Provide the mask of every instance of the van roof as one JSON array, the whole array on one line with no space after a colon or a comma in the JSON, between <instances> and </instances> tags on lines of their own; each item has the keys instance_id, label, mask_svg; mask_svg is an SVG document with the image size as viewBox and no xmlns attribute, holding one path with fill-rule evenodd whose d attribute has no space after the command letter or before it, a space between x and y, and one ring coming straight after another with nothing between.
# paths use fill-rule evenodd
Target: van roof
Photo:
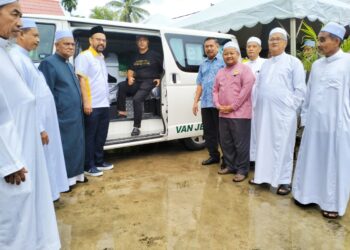
<instances>
[{"instance_id":1,"label":"van roof","mask_svg":"<svg viewBox=\"0 0 350 250\"><path fill-rule=\"evenodd\" d=\"M187 29L181 28L163 27L159 26L159 27L152 25L135 23L131 23L115 21L97 19L76 17L64 16L45 15L39 14L24 14L24 16L38 20L42 19L42 20L65 21L69 22L71 27L75 27L90 25L117 26L121 27L138 29L142 29L150 31L156 31L177 33L194 35L211 36L230 39L235 37L234 35L228 34L211 32L196 30Z\"/></svg>"}]
</instances>

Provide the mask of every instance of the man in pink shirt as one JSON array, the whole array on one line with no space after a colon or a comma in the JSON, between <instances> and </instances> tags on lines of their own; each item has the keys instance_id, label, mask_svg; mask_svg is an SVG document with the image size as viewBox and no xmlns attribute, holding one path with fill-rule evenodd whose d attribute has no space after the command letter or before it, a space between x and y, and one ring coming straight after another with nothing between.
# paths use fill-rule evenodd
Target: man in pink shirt
<instances>
[{"instance_id":1,"label":"man in pink shirt","mask_svg":"<svg viewBox=\"0 0 350 250\"><path fill-rule=\"evenodd\" d=\"M240 56L240 50L237 44L233 42L229 42L224 45L223 57L226 67L219 70L216 76L213 92L213 100L215 105L219 111L219 130L226 167L218 172L220 174L227 174L234 173L233 182L241 182L247 177L249 169L249 158L250 138L251 120L252 112L251 91L255 80L255 76L249 67L239 62Z\"/></svg>"}]
</instances>

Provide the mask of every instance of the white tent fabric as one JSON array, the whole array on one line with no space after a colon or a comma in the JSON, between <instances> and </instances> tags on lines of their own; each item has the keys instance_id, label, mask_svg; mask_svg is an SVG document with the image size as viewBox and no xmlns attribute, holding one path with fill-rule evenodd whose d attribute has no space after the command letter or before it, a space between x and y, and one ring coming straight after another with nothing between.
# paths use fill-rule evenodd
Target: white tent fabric
<instances>
[{"instance_id":1,"label":"white tent fabric","mask_svg":"<svg viewBox=\"0 0 350 250\"><path fill-rule=\"evenodd\" d=\"M268 24L274 19L282 19L295 18L302 19L306 17L311 21L315 21L317 19L323 23L334 21L346 26L350 23L350 5L343 0L243 0L224 0L209 8L188 17L176 23L175 26L210 31L217 31L226 33L231 29L236 31L241 29L244 26L249 28L254 27L257 23Z\"/></svg>"}]
</instances>

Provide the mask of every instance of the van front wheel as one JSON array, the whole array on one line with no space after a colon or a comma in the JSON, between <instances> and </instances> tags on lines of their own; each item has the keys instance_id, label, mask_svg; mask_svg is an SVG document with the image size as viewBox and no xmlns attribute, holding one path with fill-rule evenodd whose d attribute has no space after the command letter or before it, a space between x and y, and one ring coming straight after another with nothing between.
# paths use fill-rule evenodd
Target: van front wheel
<instances>
[{"instance_id":1,"label":"van front wheel","mask_svg":"<svg viewBox=\"0 0 350 250\"><path fill-rule=\"evenodd\" d=\"M186 138L181 140L184 145L187 149L192 151L199 150L203 149L205 146L205 141L203 137L204 136L195 136L197 137Z\"/></svg>"}]
</instances>

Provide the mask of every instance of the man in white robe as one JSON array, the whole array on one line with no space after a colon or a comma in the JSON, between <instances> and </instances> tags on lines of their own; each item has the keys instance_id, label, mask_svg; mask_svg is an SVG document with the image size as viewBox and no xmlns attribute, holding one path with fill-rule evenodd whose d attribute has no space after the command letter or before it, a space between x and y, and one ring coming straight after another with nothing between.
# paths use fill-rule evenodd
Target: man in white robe
<instances>
[{"instance_id":1,"label":"man in white robe","mask_svg":"<svg viewBox=\"0 0 350 250\"><path fill-rule=\"evenodd\" d=\"M325 57L317 60L313 64L308 85L306 98L302 108L301 121L305 126L298 157L293 183L293 196L297 204L305 204L315 203L319 205L322 211L322 215L328 218L336 218L345 214L350 192L350 70L350 55L344 52L340 49L340 45L345 33L345 28L339 24L333 23L328 23L321 30L318 36L318 46L319 50Z\"/></svg>"},{"instance_id":2,"label":"man in white robe","mask_svg":"<svg viewBox=\"0 0 350 250\"><path fill-rule=\"evenodd\" d=\"M265 58L261 58L259 55L262 49L261 45L261 41L259 38L255 37L251 37L247 40L246 47L247 55L249 59L249 60L245 62L246 65L250 67L250 68L253 72L255 76L255 78L257 78L263 64L266 60ZM254 116L252 116L251 122L251 126L250 149L250 161L254 163L255 162L256 154L256 126L254 118ZM252 111L254 114L254 108L256 101L256 96L255 85L254 83L252 90L252 103L253 107Z\"/></svg>"},{"instance_id":3,"label":"man in white robe","mask_svg":"<svg viewBox=\"0 0 350 250\"><path fill-rule=\"evenodd\" d=\"M31 60L29 56L29 52L37 47L40 41L38 29L34 21L23 17L21 31L17 38L17 45L14 45L9 52L11 58L21 76L36 98L36 103L37 111L40 116L39 122L40 134L43 142L47 169L49 176L52 199L53 201L58 200L60 196L60 192L64 192L69 190L68 180L64 158L60 133L58 125L55 102L51 92L47 85L44 77Z\"/></svg>"},{"instance_id":4,"label":"man in white robe","mask_svg":"<svg viewBox=\"0 0 350 250\"><path fill-rule=\"evenodd\" d=\"M11 45L7 39L19 33L21 23L20 19L21 11L18 1L10 0L0 0L0 59L2 66L0 70L0 183L0 249L28 249L32 250L43 249L60 249L60 243L53 204L51 199L49 182L45 162L44 154L40 139L35 106L35 98L21 78L7 52Z\"/></svg>"},{"instance_id":5,"label":"man in white robe","mask_svg":"<svg viewBox=\"0 0 350 250\"><path fill-rule=\"evenodd\" d=\"M272 57L265 62L262 67L256 83L256 102L254 112L254 117L256 124L256 153L255 174L254 179L249 182L255 184L267 183L277 189L277 194L282 195L289 194L291 181L293 165L293 155L295 142L297 123L297 111L300 107L304 98L306 90L305 79L305 74L302 63L296 58L285 53L285 49L287 45L287 33L284 29L276 28L270 32L269 39L269 50Z\"/></svg>"}]
</instances>

